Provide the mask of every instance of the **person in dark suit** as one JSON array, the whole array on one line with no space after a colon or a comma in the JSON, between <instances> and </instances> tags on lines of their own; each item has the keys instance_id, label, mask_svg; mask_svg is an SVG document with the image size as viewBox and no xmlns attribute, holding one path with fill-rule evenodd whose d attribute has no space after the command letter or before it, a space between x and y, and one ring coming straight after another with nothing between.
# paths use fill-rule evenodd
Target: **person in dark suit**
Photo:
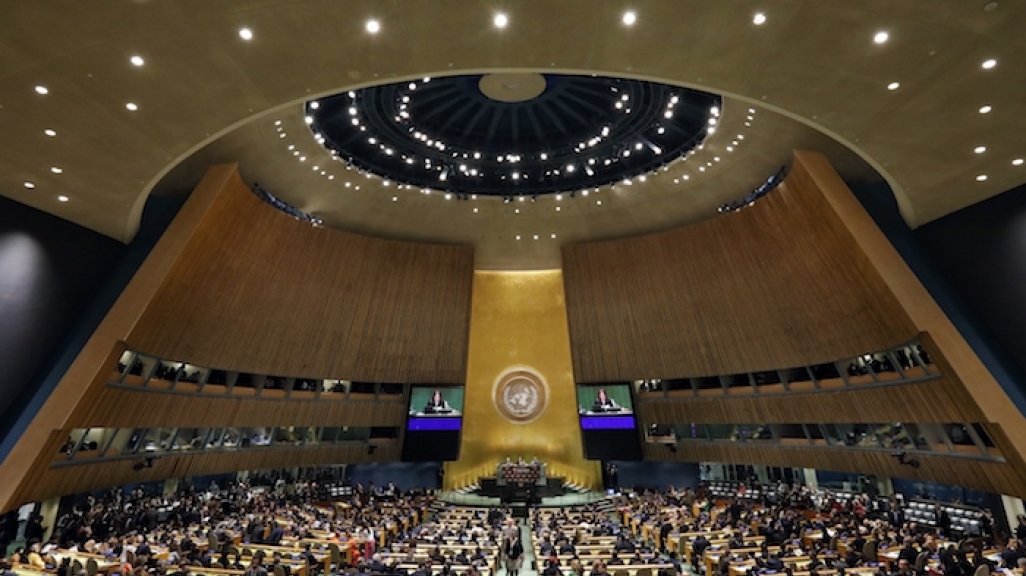
<instances>
[{"instance_id":1,"label":"person in dark suit","mask_svg":"<svg viewBox=\"0 0 1026 576\"><path fill-rule=\"evenodd\" d=\"M444 414L451 413L453 410L449 404L443 398L440 390L435 389L431 397L423 410L423 414Z\"/></svg>"},{"instance_id":2,"label":"person in dark suit","mask_svg":"<svg viewBox=\"0 0 1026 576\"><path fill-rule=\"evenodd\" d=\"M599 388L597 395L592 408L592 412L600 413L605 412L617 412L623 409L613 399L608 396L604 388Z\"/></svg>"},{"instance_id":3,"label":"person in dark suit","mask_svg":"<svg viewBox=\"0 0 1026 576\"><path fill-rule=\"evenodd\" d=\"M503 544L503 555L506 560L506 564L507 576L517 576L523 561L523 546L517 533L513 533L510 537L505 540Z\"/></svg>"}]
</instances>

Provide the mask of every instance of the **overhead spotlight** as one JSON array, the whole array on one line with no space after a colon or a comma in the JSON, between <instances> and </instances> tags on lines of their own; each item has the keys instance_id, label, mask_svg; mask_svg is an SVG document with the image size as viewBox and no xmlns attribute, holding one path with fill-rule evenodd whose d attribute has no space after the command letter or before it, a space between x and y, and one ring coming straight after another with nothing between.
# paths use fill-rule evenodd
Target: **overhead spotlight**
<instances>
[{"instance_id":1,"label":"overhead spotlight","mask_svg":"<svg viewBox=\"0 0 1026 576\"><path fill-rule=\"evenodd\" d=\"M767 19L766 15L763 13L756 13L753 17L753 23L756 25L761 25L765 23Z\"/></svg>"},{"instance_id":2,"label":"overhead spotlight","mask_svg":"<svg viewBox=\"0 0 1026 576\"><path fill-rule=\"evenodd\" d=\"M873 39L876 44L882 44L886 42L889 38L889 33L885 31L880 31L875 34Z\"/></svg>"},{"instance_id":3,"label":"overhead spotlight","mask_svg":"<svg viewBox=\"0 0 1026 576\"><path fill-rule=\"evenodd\" d=\"M1011 162L1013 166L1022 166L1024 163L1024 159L1022 158L1016 158Z\"/></svg>"},{"instance_id":4,"label":"overhead spotlight","mask_svg":"<svg viewBox=\"0 0 1026 576\"><path fill-rule=\"evenodd\" d=\"M134 54L130 59L131 64L137 67L142 67L145 63L144 59L140 56Z\"/></svg>"},{"instance_id":5,"label":"overhead spotlight","mask_svg":"<svg viewBox=\"0 0 1026 576\"><path fill-rule=\"evenodd\" d=\"M499 12L495 14L493 18L493 22L494 26L501 29L506 27L509 22L508 16L504 13Z\"/></svg>"},{"instance_id":6,"label":"overhead spotlight","mask_svg":"<svg viewBox=\"0 0 1026 576\"><path fill-rule=\"evenodd\" d=\"M136 111L138 110L138 106L134 103L130 102L127 102L125 106L127 110L132 111Z\"/></svg>"},{"instance_id":7,"label":"overhead spotlight","mask_svg":"<svg viewBox=\"0 0 1026 576\"><path fill-rule=\"evenodd\" d=\"M992 110L992 106L988 105L984 105L979 109L979 113L982 114L986 114L991 112Z\"/></svg>"},{"instance_id":8,"label":"overhead spotlight","mask_svg":"<svg viewBox=\"0 0 1026 576\"><path fill-rule=\"evenodd\" d=\"M637 14L633 11L626 11L622 17L622 21L624 25L631 26L635 24L637 19Z\"/></svg>"},{"instance_id":9,"label":"overhead spotlight","mask_svg":"<svg viewBox=\"0 0 1026 576\"><path fill-rule=\"evenodd\" d=\"M44 86L40 85L36 85L34 89L36 93L40 95L45 95L49 93L48 89Z\"/></svg>"},{"instance_id":10,"label":"overhead spotlight","mask_svg":"<svg viewBox=\"0 0 1026 576\"><path fill-rule=\"evenodd\" d=\"M987 180L988 178L988 176L984 174L981 174L976 177L976 179L977 181L982 182Z\"/></svg>"},{"instance_id":11,"label":"overhead spotlight","mask_svg":"<svg viewBox=\"0 0 1026 576\"><path fill-rule=\"evenodd\" d=\"M372 34L376 34L380 31L381 27L380 22L375 19L368 19L365 24L365 29L368 33Z\"/></svg>"},{"instance_id":12,"label":"overhead spotlight","mask_svg":"<svg viewBox=\"0 0 1026 576\"><path fill-rule=\"evenodd\" d=\"M977 154L981 154L987 151L985 146L977 146L973 151Z\"/></svg>"},{"instance_id":13,"label":"overhead spotlight","mask_svg":"<svg viewBox=\"0 0 1026 576\"><path fill-rule=\"evenodd\" d=\"M252 39L254 35L252 31L248 28L241 28L238 32L239 36L244 40L248 41Z\"/></svg>"},{"instance_id":14,"label":"overhead spotlight","mask_svg":"<svg viewBox=\"0 0 1026 576\"><path fill-rule=\"evenodd\" d=\"M900 83L895 81L887 85L887 89L891 91L897 90L900 86Z\"/></svg>"},{"instance_id":15,"label":"overhead spotlight","mask_svg":"<svg viewBox=\"0 0 1026 576\"><path fill-rule=\"evenodd\" d=\"M984 61L981 65L983 69L991 69L995 67L997 63L996 59L989 59Z\"/></svg>"}]
</instances>

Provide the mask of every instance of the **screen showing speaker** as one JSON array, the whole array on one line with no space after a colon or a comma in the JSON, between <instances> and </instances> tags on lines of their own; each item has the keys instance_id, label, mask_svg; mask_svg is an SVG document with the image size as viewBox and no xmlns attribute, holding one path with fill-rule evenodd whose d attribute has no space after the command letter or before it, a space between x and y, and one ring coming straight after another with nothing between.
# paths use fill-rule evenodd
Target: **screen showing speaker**
<instances>
[{"instance_id":1,"label":"screen showing speaker","mask_svg":"<svg viewBox=\"0 0 1026 576\"><path fill-rule=\"evenodd\" d=\"M463 386L421 386L415 385L411 387L407 416L406 432L403 447L403 461L441 461L456 460L459 454L460 436L462 425L464 390Z\"/></svg>"},{"instance_id":2,"label":"screen showing speaker","mask_svg":"<svg viewBox=\"0 0 1026 576\"><path fill-rule=\"evenodd\" d=\"M611 460L639 460L642 456L635 415L631 387L628 383L611 383L613 384L577 385L577 403L585 455L588 459Z\"/></svg>"}]
</instances>

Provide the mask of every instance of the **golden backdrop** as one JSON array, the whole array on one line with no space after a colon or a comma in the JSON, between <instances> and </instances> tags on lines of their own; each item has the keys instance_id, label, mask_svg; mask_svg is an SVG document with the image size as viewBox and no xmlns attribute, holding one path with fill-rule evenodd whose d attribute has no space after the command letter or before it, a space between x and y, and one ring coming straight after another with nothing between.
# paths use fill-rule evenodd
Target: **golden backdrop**
<instances>
[{"instance_id":1,"label":"golden backdrop","mask_svg":"<svg viewBox=\"0 0 1026 576\"><path fill-rule=\"evenodd\" d=\"M562 271L475 272L474 280L461 453L458 461L446 464L444 488L453 489L476 483L481 476L494 476L496 465L507 457L537 458L547 463L549 476L563 477L581 486L598 489L601 483L599 463L584 459L578 418ZM518 423L502 415L493 401L494 386L500 378L516 369L536 373L547 384L545 396L547 404L543 412L528 423Z\"/></svg>"}]
</instances>

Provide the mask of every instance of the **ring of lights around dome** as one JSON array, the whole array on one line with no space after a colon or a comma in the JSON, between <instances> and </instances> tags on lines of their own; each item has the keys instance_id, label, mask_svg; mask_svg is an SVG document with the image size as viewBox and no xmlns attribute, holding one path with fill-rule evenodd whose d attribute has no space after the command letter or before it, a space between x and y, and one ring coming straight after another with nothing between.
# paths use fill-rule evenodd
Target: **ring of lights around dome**
<instances>
[{"instance_id":1,"label":"ring of lights around dome","mask_svg":"<svg viewBox=\"0 0 1026 576\"><path fill-rule=\"evenodd\" d=\"M374 86L327 97L305 104L306 120L316 140L349 169L372 174L401 186L466 195L522 196L588 190L657 171L701 145L720 120L721 97L710 93L639 80L591 76L545 74L543 89L536 97L512 102L495 100L481 90L483 75L456 76ZM518 84L499 74L499 86Z\"/></svg>"},{"instance_id":2,"label":"ring of lights around dome","mask_svg":"<svg viewBox=\"0 0 1026 576\"><path fill-rule=\"evenodd\" d=\"M500 102L522 102L536 98L544 92L547 86L547 82L542 74L488 74L481 77L478 84L478 88L485 96Z\"/></svg>"}]
</instances>

